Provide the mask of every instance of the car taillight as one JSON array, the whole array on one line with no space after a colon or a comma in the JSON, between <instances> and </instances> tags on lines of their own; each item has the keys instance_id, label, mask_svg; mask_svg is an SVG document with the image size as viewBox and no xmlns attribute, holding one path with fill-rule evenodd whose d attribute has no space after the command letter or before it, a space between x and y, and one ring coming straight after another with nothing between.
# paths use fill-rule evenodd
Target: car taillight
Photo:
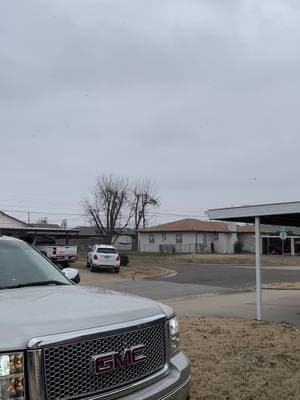
<instances>
[{"instance_id":1,"label":"car taillight","mask_svg":"<svg viewBox=\"0 0 300 400\"><path fill-rule=\"evenodd\" d=\"M120 256L118 254L116 261L120 261Z\"/></svg>"},{"instance_id":2,"label":"car taillight","mask_svg":"<svg viewBox=\"0 0 300 400\"><path fill-rule=\"evenodd\" d=\"M93 259L96 260L98 260L98 258L96 254L94 256L93 254Z\"/></svg>"},{"instance_id":3,"label":"car taillight","mask_svg":"<svg viewBox=\"0 0 300 400\"><path fill-rule=\"evenodd\" d=\"M53 255L56 255L57 253L57 248L55 247L53 247Z\"/></svg>"}]
</instances>

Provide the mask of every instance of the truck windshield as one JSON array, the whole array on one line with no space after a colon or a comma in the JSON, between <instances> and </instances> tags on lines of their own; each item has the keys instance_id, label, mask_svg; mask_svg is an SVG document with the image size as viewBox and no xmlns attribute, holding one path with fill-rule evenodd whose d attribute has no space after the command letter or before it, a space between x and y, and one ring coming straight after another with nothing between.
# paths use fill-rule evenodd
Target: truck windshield
<instances>
[{"instance_id":1,"label":"truck windshield","mask_svg":"<svg viewBox=\"0 0 300 400\"><path fill-rule=\"evenodd\" d=\"M22 287L28 286L63 285L71 284L69 280L46 259L35 250L24 242L7 239L0 239L0 289L4 289Z\"/></svg>"}]
</instances>

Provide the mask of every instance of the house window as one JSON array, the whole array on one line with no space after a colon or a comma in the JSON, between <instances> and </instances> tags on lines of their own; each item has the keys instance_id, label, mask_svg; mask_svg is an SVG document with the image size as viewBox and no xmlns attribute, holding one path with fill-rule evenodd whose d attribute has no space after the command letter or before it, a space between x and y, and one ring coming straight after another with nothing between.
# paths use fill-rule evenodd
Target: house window
<instances>
[{"instance_id":1,"label":"house window","mask_svg":"<svg viewBox=\"0 0 300 400\"><path fill-rule=\"evenodd\" d=\"M154 242L155 244L155 238L154 234L150 234L149 237L149 243L153 244Z\"/></svg>"},{"instance_id":2,"label":"house window","mask_svg":"<svg viewBox=\"0 0 300 400\"><path fill-rule=\"evenodd\" d=\"M182 243L182 234L183 233L180 232L176 233L176 243Z\"/></svg>"},{"instance_id":3,"label":"house window","mask_svg":"<svg viewBox=\"0 0 300 400\"><path fill-rule=\"evenodd\" d=\"M214 239L215 241L219 240L219 236L218 233L214 233Z\"/></svg>"},{"instance_id":4,"label":"house window","mask_svg":"<svg viewBox=\"0 0 300 400\"><path fill-rule=\"evenodd\" d=\"M166 241L166 233L162 233L162 241Z\"/></svg>"}]
</instances>

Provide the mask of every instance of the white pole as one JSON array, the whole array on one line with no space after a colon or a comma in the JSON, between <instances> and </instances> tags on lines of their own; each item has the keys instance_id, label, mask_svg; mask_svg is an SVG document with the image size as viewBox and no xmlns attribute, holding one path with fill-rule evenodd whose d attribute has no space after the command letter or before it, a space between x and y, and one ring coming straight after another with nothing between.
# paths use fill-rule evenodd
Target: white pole
<instances>
[{"instance_id":1,"label":"white pole","mask_svg":"<svg viewBox=\"0 0 300 400\"><path fill-rule=\"evenodd\" d=\"M261 250L260 229L260 217L255 217L255 241L256 263L256 296L257 316L257 320L261 320L262 318L262 300L261 279Z\"/></svg>"},{"instance_id":2,"label":"white pole","mask_svg":"<svg viewBox=\"0 0 300 400\"><path fill-rule=\"evenodd\" d=\"M292 236L290 240L291 240L291 255L294 256L295 256L295 244L294 239Z\"/></svg>"}]
</instances>

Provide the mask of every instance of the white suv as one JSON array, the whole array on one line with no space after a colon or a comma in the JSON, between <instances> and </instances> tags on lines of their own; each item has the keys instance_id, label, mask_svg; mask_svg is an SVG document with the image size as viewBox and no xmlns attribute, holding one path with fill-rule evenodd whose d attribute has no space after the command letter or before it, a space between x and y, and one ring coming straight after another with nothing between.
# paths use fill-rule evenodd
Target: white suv
<instances>
[{"instance_id":1,"label":"white suv","mask_svg":"<svg viewBox=\"0 0 300 400\"><path fill-rule=\"evenodd\" d=\"M107 269L114 269L115 273L119 273L120 269L120 257L117 251L114 246L108 245L94 245L90 251L87 256L87 267L90 268L91 272L95 272L96 270Z\"/></svg>"}]
</instances>

